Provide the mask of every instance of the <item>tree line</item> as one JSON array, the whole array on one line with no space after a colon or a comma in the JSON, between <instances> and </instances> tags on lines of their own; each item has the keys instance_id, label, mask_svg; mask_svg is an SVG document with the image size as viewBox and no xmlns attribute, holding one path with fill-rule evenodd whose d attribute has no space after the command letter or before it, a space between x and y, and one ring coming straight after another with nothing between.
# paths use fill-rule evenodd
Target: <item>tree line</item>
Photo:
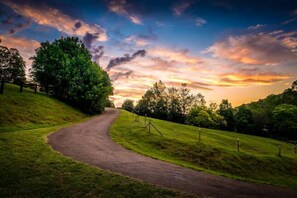
<instances>
[{"instance_id":1,"label":"tree line","mask_svg":"<svg viewBox=\"0 0 297 198\"><path fill-rule=\"evenodd\" d=\"M228 99L223 99L220 104L212 103L207 104L203 95L199 93L193 95L185 83L178 87L168 87L161 81L154 84L149 90L147 90L140 100L134 106L134 101L129 99L124 101L122 108L140 115L146 115L150 117L202 127L211 128L263 136L275 136L293 139L297 139L297 80L292 84L292 88L286 89L283 94L275 95L271 95L266 98L253 103L242 105L234 109Z\"/></svg>"}]
</instances>

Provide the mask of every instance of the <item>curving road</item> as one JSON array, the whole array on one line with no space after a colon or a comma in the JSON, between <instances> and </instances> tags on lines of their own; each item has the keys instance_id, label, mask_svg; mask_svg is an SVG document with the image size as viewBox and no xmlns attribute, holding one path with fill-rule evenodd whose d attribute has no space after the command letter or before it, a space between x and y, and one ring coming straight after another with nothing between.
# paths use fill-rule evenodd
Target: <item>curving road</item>
<instances>
[{"instance_id":1,"label":"curving road","mask_svg":"<svg viewBox=\"0 0 297 198\"><path fill-rule=\"evenodd\" d=\"M48 142L54 150L58 151L65 155L77 160L99 167L103 169L119 173L123 175L139 179L151 183L192 193L205 196L226 197L297 197L297 191L266 185L247 183L218 176L185 168L165 162L146 157L128 150L117 144L110 139L108 130L112 123L119 116L119 111L115 109L106 109L106 111L101 115L82 123L66 128L61 129L55 133L51 134L48 138Z\"/></svg>"}]
</instances>

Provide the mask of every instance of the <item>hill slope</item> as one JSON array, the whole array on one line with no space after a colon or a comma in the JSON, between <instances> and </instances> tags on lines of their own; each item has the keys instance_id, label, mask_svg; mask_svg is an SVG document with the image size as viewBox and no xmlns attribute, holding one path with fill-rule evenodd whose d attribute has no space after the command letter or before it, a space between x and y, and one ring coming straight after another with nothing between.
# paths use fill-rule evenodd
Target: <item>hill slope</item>
<instances>
[{"instance_id":1,"label":"hill slope","mask_svg":"<svg viewBox=\"0 0 297 198\"><path fill-rule=\"evenodd\" d=\"M185 197L190 196L183 193L162 188L151 185L96 168L73 160L53 151L51 147L46 143L47 136L51 133L63 127L88 119L86 115L71 107L59 101L42 94L34 94L32 90L25 89L23 93L19 93L18 86L6 84L3 95L0 95L0 112L1 110L0 123L0 197L107 197Z\"/></svg>"},{"instance_id":2,"label":"hill slope","mask_svg":"<svg viewBox=\"0 0 297 198\"><path fill-rule=\"evenodd\" d=\"M63 124L70 122L77 121L81 119L87 116L78 110L64 103L53 98L51 98L41 93L35 94L33 90L25 88L21 94L19 91L19 86L10 84L5 84L4 93L3 95L0 95L0 132L13 131L29 129L52 126Z\"/></svg>"},{"instance_id":3,"label":"hill slope","mask_svg":"<svg viewBox=\"0 0 297 198\"><path fill-rule=\"evenodd\" d=\"M201 142L198 142L198 128L196 127L169 122L155 119L151 119L154 125L162 132L164 136L160 136L152 127L150 134L145 127L144 118L140 116L140 122L135 122L135 115L126 111L121 111L121 115L115 122L111 128L111 138L127 148L148 156L170 162L187 167L212 173L239 179L290 187L297 188L297 155L293 151L293 145L275 140L266 138L224 131L208 129L201 129ZM237 152L236 141L238 137L240 141L240 152ZM282 156L278 156L279 149L278 145L281 145Z\"/></svg>"}]
</instances>

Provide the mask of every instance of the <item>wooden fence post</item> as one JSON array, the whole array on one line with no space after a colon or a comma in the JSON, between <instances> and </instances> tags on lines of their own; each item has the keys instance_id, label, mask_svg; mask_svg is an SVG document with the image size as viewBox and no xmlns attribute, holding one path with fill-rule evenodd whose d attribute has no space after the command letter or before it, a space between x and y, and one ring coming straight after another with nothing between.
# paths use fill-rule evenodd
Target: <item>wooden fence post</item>
<instances>
[{"instance_id":1,"label":"wooden fence post","mask_svg":"<svg viewBox=\"0 0 297 198\"><path fill-rule=\"evenodd\" d=\"M36 83L34 87L35 89L35 95L37 92L37 85Z\"/></svg>"},{"instance_id":2,"label":"wooden fence post","mask_svg":"<svg viewBox=\"0 0 297 198\"><path fill-rule=\"evenodd\" d=\"M145 114L145 126L146 126L147 114Z\"/></svg>"},{"instance_id":3,"label":"wooden fence post","mask_svg":"<svg viewBox=\"0 0 297 198\"><path fill-rule=\"evenodd\" d=\"M148 126L149 128L149 132L150 134L150 129L151 125L150 127L151 123L150 118L149 120Z\"/></svg>"},{"instance_id":4,"label":"wooden fence post","mask_svg":"<svg viewBox=\"0 0 297 198\"><path fill-rule=\"evenodd\" d=\"M281 156L281 145L278 146L279 150L279 154L277 155Z\"/></svg>"},{"instance_id":5,"label":"wooden fence post","mask_svg":"<svg viewBox=\"0 0 297 198\"><path fill-rule=\"evenodd\" d=\"M0 94L3 94L4 86L4 78L1 82L0 90Z\"/></svg>"},{"instance_id":6,"label":"wooden fence post","mask_svg":"<svg viewBox=\"0 0 297 198\"><path fill-rule=\"evenodd\" d=\"M200 128L198 129L199 133L199 142L201 142L201 129Z\"/></svg>"},{"instance_id":7,"label":"wooden fence post","mask_svg":"<svg viewBox=\"0 0 297 198\"><path fill-rule=\"evenodd\" d=\"M239 151L240 143L239 138L237 138L237 150L239 153L240 149Z\"/></svg>"},{"instance_id":8,"label":"wooden fence post","mask_svg":"<svg viewBox=\"0 0 297 198\"><path fill-rule=\"evenodd\" d=\"M21 83L20 88L20 93L22 93L23 89L23 83Z\"/></svg>"}]
</instances>

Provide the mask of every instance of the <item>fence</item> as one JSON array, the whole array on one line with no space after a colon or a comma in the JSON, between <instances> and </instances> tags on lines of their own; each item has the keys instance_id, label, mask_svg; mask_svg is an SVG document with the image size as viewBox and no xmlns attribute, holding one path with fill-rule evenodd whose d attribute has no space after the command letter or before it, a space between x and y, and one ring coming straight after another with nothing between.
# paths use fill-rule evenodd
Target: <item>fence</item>
<instances>
[{"instance_id":1,"label":"fence","mask_svg":"<svg viewBox=\"0 0 297 198\"><path fill-rule=\"evenodd\" d=\"M24 92L23 91L23 87L29 87L34 90L35 93L37 93L37 89L39 85L38 84L30 83L25 84L27 83L22 83L18 86L20 86L20 93ZM1 81L0 90L0 94L4 94L4 89L5 81L3 80Z\"/></svg>"},{"instance_id":2,"label":"fence","mask_svg":"<svg viewBox=\"0 0 297 198\"><path fill-rule=\"evenodd\" d=\"M153 127L163 138L163 133L159 130L158 129L152 122L149 118L148 120L148 124L146 124L147 122L147 116L146 114L144 118L145 126L144 128L148 128L149 133L151 133L151 128ZM135 114L136 116L134 121L136 122L140 122L139 119L139 115Z\"/></svg>"},{"instance_id":3,"label":"fence","mask_svg":"<svg viewBox=\"0 0 297 198\"><path fill-rule=\"evenodd\" d=\"M149 133L151 133L151 128L154 128L163 138L163 133L153 124L151 120L147 118L147 115L144 116L144 121L145 125L144 128L148 129ZM236 147L235 147L237 152L240 152L241 145L240 143L240 139L238 138L234 141L236 141ZM202 142L202 132L201 128L198 128L198 142ZM283 146L279 145L278 146L276 149L278 148L278 156L282 156L282 147ZM293 146L293 153L296 154L297 154L297 144L296 142ZM135 115L135 122L140 122L140 116L136 114ZM148 124L147 122L148 119Z\"/></svg>"}]
</instances>

